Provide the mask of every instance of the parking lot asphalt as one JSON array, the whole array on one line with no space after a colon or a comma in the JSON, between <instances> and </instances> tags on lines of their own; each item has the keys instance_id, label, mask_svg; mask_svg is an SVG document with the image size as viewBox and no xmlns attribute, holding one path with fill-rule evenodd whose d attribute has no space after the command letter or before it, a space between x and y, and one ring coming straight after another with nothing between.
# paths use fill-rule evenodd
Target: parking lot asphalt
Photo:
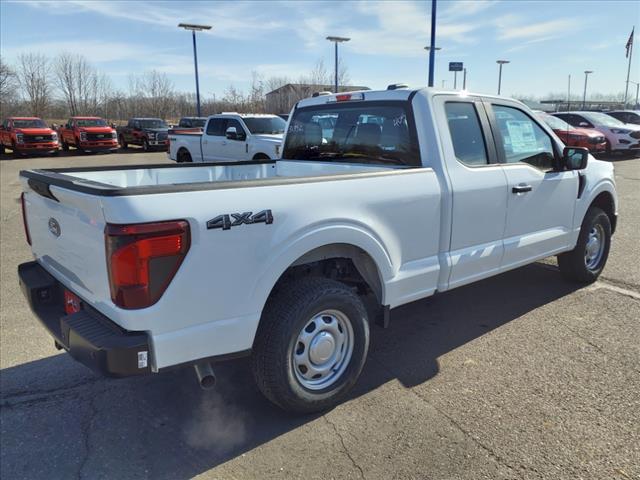
<instances>
[{"instance_id":1,"label":"parking lot asphalt","mask_svg":"<svg viewBox=\"0 0 640 480\"><path fill-rule=\"evenodd\" d=\"M618 227L607 266L600 281L586 288L563 282L552 259L529 266L392 311L390 329L373 328L369 361L351 399L324 415L292 417L271 406L254 387L246 359L217 365L218 385L214 391L201 392L191 368L152 376L115 380L100 378L53 347L53 342L28 309L18 287L16 265L31 258L24 236L19 205L18 170L53 166L166 163L165 153L125 154L0 160L1 202L0 439L0 473L3 478L136 478L183 479L195 477L216 479L267 478L472 479L640 479L640 159L614 159L620 202Z\"/></svg>"}]
</instances>

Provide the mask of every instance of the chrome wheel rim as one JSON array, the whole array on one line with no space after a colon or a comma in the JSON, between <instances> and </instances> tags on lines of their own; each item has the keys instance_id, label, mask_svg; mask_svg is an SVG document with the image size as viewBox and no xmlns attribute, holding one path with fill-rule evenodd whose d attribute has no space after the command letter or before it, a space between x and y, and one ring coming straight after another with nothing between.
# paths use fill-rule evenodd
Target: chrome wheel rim
<instances>
[{"instance_id":1,"label":"chrome wheel rim","mask_svg":"<svg viewBox=\"0 0 640 480\"><path fill-rule=\"evenodd\" d=\"M604 252L605 242L605 237L603 227L598 224L593 226L589 232L585 248L585 266L590 270L595 270L599 265Z\"/></svg>"},{"instance_id":2,"label":"chrome wheel rim","mask_svg":"<svg viewBox=\"0 0 640 480\"><path fill-rule=\"evenodd\" d=\"M291 356L293 371L298 382L304 387L311 390L318 390L326 388L337 382L349 365L353 353L354 341L353 327L347 315L337 310L325 310L315 315L307 322L298 335Z\"/></svg>"}]
</instances>

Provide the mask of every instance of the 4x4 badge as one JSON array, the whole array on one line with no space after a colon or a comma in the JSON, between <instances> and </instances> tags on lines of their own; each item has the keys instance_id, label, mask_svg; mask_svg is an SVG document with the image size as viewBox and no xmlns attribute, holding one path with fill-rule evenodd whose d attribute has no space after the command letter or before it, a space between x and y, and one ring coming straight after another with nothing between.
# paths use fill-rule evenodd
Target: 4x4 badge
<instances>
[{"instance_id":1,"label":"4x4 badge","mask_svg":"<svg viewBox=\"0 0 640 480\"><path fill-rule=\"evenodd\" d=\"M246 212L220 215L208 221L207 222L207 229L219 229L228 230L232 227L244 224L254 224L258 223L271 224L273 223L273 216L271 210L264 210L253 215L253 212Z\"/></svg>"}]
</instances>

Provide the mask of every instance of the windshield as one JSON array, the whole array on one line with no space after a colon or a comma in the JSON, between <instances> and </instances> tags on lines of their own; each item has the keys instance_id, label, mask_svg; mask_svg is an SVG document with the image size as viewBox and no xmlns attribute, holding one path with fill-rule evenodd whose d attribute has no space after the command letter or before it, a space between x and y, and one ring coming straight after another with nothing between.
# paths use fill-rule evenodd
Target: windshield
<instances>
[{"instance_id":1,"label":"windshield","mask_svg":"<svg viewBox=\"0 0 640 480\"><path fill-rule=\"evenodd\" d=\"M280 134L284 133L286 123L281 117L244 117L243 119L251 134Z\"/></svg>"},{"instance_id":2,"label":"windshield","mask_svg":"<svg viewBox=\"0 0 640 480\"><path fill-rule=\"evenodd\" d=\"M142 128L168 128L166 123L162 120L160 119L147 119L143 120L140 120L140 124Z\"/></svg>"},{"instance_id":3,"label":"windshield","mask_svg":"<svg viewBox=\"0 0 640 480\"><path fill-rule=\"evenodd\" d=\"M107 124L105 120L101 119L78 119L75 124L79 127L90 127L103 126L107 126Z\"/></svg>"},{"instance_id":4,"label":"windshield","mask_svg":"<svg viewBox=\"0 0 640 480\"><path fill-rule=\"evenodd\" d=\"M47 128L47 127L44 121L40 119L29 119L27 120L13 120L13 128Z\"/></svg>"},{"instance_id":5,"label":"windshield","mask_svg":"<svg viewBox=\"0 0 640 480\"><path fill-rule=\"evenodd\" d=\"M390 101L372 102L348 102L299 108L294 113L287 132L282 159L337 161L356 163L385 163L409 166L420 166L420 161L412 115L406 102Z\"/></svg>"},{"instance_id":6,"label":"windshield","mask_svg":"<svg viewBox=\"0 0 640 480\"><path fill-rule=\"evenodd\" d=\"M624 123L608 115L602 113L594 112L589 112L587 113L579 113L584 117L592 123L598 125L603 125L609 127L624 127L625 125Z\"/></svg>"},{"instance_id":7,"label":"windshield","mask_svg":"<svg viewBox=\"0 0 640 480\"><path fill-rule=\"evenodd\" d=\"M574 130L575 128L563 120L557 117L551 115L545 114L539 114L538 116L551 128L554 130L562 130L567 131Z\"/></svg>"}]
</instances>

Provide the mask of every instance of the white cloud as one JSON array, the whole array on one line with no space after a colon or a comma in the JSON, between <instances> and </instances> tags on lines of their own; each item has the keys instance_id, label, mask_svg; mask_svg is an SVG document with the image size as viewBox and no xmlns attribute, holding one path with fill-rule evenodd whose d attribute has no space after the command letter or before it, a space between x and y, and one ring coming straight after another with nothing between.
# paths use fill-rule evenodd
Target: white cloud
<instances>
[{"instance_id":1,"label":"white cloud","mask_svg":"<svg viewBox=\"0 0 640 480\"><path fill-rule=\"evenodd\" d=\"M571 19L559 19L535 23L523 22L518 16L510 16L502 18L499 24L500 28L498 35L498 39L503 40L518 40L522 39L553 38L563 34L568 34L575 31L575 21ZM512 24L515 19L518 25Z\"/></svg>"},{"instance_id":2,"label":"white cloud","mask_svg":"<svg viewBox=\"0 0 640 480\"><path fill-rule=\"evenodd\" d=\"M281 21L270 19L263 15L258 7L261 3L249 2L236 2L228 4L221 8L220 4L196 3L196 7L191 6L187 9L161 2L139 1L116 2L93 0L32 0L24 3L34 8L44 9L49 13L60 15L69 15L81 12L97 14L106 17L151 25L161 28L176 30L178 23L186 23L209 24L214 27L203 34L230 39L242 39L253 38L259 35L284 27Z\"/></svg>"}]
</instances>

